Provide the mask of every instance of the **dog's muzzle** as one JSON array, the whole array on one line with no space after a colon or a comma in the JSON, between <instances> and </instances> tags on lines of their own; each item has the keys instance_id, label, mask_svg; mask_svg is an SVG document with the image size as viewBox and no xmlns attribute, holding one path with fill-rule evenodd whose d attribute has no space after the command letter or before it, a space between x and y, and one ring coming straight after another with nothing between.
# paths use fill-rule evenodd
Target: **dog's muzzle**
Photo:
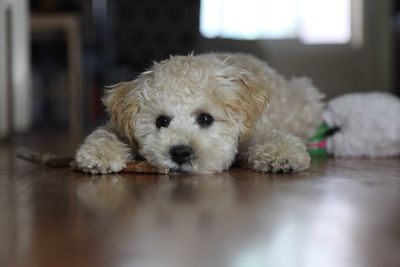
<instances>
[{"instance_id":1,"label":"dog's muzzle","mask_svg":"<svg viewBox=\"0 0 400 267\"><path fill-rule=\"evenodd\" d=\"M193 150L190 146L184 145L176 145L172 147L171 147L170 151L169 151L171 159L176 163L180 165L181 165L190 161L193 157Z\"/></svg>"}]
</instances>

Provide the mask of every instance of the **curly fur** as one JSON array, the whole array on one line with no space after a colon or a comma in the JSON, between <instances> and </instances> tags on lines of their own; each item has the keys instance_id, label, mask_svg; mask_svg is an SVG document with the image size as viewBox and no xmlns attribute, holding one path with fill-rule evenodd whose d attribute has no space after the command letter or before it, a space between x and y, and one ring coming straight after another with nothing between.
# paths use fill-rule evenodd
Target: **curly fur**
<instances>
[{"instance_id":1,"label":"curly fur","mask_svg":"<svg viewBox=\"0 0 400 267\"><path fill-rule=\"evenodd\" d=\"M89 173L103 173L118 172L125 166L125 162L139 155L160 168L176 170L193 173L213 173L227 170L237 158L244 167L264 172L283 172L300 171L308 168L310 159L302 140L310 136L312 132L321 121L323 95L305 78L287 81L265 63L252 56L240 54L213 53L199 55L175 56L155 64L150 70L143 73L135 80L121 83L111 87L105 94L103 101L110 115L110 121L107 127L99 128L89 135L76 154L76 161L79 168ZM170 148L176 145L184 145L193 148L193 155L188 163L178 164L171 159ZM209 127L200 127L195 118L202 113L209 113L215 120ZM159 115L169 116L171 120L168 127L157 128L155 121Z\"/></svg>"}]
</instances>

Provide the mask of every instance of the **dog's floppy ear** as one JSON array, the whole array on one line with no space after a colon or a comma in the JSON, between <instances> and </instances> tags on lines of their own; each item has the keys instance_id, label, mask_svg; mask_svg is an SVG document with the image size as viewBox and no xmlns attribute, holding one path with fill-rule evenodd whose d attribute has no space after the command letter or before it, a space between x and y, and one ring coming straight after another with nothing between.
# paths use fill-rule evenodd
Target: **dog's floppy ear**
<instances>
[{"instance_id":1,"label":"dog's floppy ear","mask_svg":"<svg viewBox=\"0 0 400 267\"><path fill-rule=\"evenodd\" d=\"M139 100L143 79L140 77L135 80L127 82L122 82L115 85L110 86L106 87L105 95L102 100L110 116L112 125L116 128L119 133L128 138L128 139L132 145L137 145L136 141L134 137L135 120L135 116L139 110Z\"/></svg>"},{"instance_id":2,"label":"dog's floppy ear","mask_svg":"<svg viewBox=\"0 0 400 267\"><path fill-rule=\"evenodd\" d=\"M260 117L262 113L265 109L270 99L271 89L271 83L266 78L260 77L246 71L240 71L233 74L229 77L224 77L230 79L230 81L235 83L235 93L236 97L230 98L228 102L224 105L233 113L235 117L240 117L241 124L240 127L240 139L243 140L248 138L251 134L254 127L255 123Z\"/></svg>"}]
</instances>

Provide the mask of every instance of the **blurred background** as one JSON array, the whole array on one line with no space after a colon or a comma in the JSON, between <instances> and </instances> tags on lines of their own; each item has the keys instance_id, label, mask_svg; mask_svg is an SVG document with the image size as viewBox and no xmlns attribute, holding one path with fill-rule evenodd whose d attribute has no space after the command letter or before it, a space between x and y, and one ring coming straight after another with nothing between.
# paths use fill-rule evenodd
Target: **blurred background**
<instances>
[{"instance_id":1,"label":"blurred background","mask_svg":"<svg viewBox=\"0 0 400 267\"><path fill-rule=\"evenodd\" d=\"M200 53L210 51L239 51L253 54L266 61L286 77L305 75L311 77L316 85L330 98L347 92L379 90L400 94L400 26L400 0L172 0L168 1L156 0L137 1L133 0L30 0L0 0L0 138L4 139L18 133L56 130L75 134L87 132L107 120L100 99L103 87L120 81L133 79L154 62L176 54Z\"/></svg>"}]
</instances>

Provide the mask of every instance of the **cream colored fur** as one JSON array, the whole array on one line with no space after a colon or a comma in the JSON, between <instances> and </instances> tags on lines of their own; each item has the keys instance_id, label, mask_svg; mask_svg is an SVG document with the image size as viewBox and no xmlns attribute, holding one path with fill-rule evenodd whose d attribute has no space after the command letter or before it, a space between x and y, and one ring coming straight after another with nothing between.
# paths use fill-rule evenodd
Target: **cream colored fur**
<instances>
[{"instance_id":1,"label":"cream colored fur","mask_svg":"<svg viewBox=\"0 0 400 267\"><path fill-rule=\"evenodd\" d=\"M323 109L322 96L307 79L294 79L287 81L265 63L250 55L209 53L200 55L176 56L155 64L149 71L143 73L135 80L118 84L112 87L107 91L103 101L111 117L109 124L96 130L88 136L76 153L76 161L79 168L88 173L110 173L122 170L127 161L140 156L158 167L192 173L213 173L228 170L236 158L243 167L265 172L283 172L300 171L309 167L310 159L302 140L310 136L321 121L320 115ZM192 147L193 155L188 163L178 164L171 159L170 148L176 145L184 145ZM202 113L210 114L215 121L209 126L201 127L195 119ZM168 127L157 128L156 121L160 114L172 118Z\"/></svg>"}]
</instances>

